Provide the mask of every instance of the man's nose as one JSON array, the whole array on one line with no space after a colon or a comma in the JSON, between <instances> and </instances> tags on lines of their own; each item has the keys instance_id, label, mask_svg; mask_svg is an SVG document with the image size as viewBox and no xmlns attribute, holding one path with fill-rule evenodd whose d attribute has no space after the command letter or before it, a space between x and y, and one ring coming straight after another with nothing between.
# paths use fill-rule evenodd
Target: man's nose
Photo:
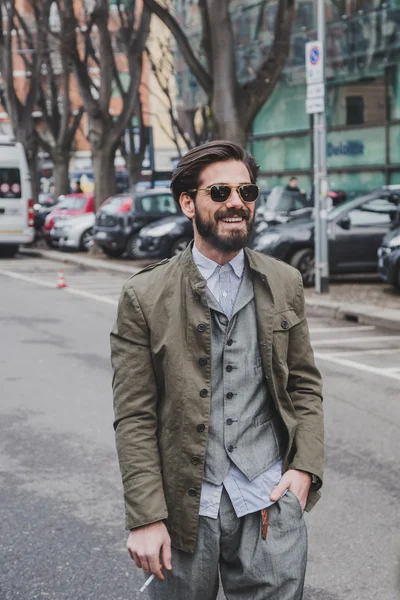
<instances>
[{"instance_id":1,"label":"man's nose","mask_svg":"<svg viewBox=\"0 0 400 600\"><path fill-rule=\"evenodd\" d=\"M241 198L237 189L232 189L231 192L230 196L227 202L225 203L228 208L239 208L243 207L243 202Z\"/></svg>"}]
</instances>

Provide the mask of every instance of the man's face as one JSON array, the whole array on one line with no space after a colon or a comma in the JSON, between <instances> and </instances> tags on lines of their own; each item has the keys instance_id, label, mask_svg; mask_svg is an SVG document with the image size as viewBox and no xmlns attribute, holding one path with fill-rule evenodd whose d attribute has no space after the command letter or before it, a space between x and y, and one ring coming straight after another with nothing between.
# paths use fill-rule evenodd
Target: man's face
<instances>
[{"instance_id":1,"label":"man's face","mask_svg":"<svg viewBox=\"0 0 400 600\"><path fill-rule=\"evenodd\" d=\"M210 246L222 252L236 252L246 246L251 232L254 219L255 202L247 203L243 202L239 195L237 190L232 190L229 199L223 203L214 202L211 198L210 193L206 191L198 191L194 204L194 218L195 230L202 239ZM242 185L252 183L247 167L240 161L231 161L212 163L201 172L198 188L204 189L216 184Z\"/></svg>"},{"instance_id":2,"label":"man's face","mask_svg":"<svg viewBox=\"0 0 400 600\"><path fill-rule=\"evenodd\" d=\"M297 187L297 179L294 179L290 180L290 187L295 188Z\"/></svg>"}]
</instances>

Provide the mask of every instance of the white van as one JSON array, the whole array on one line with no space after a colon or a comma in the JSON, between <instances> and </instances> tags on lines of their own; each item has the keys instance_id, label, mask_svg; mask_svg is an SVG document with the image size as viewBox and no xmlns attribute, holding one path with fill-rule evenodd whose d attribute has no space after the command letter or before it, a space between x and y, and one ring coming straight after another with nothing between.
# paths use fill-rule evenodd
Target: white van
<instances>
[{"instance_id":1,"label":"white van","mask_svg":"<svg viewBox=\"0 0 400 600\"><path fill-rule=\"evenodd\" d=\"M34 239L33 204L30 177L25 153L22 144L7 136L0 135L0 256L12 256L17 252L19 244L31 243Z\"/></svg>"}]
</instances>

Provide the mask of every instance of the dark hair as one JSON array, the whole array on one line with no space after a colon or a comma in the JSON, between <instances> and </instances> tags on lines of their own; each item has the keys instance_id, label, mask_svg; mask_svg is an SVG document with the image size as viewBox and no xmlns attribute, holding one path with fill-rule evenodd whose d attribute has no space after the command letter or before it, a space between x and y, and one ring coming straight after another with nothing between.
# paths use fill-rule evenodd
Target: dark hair
<instances>
[{"instance_id":1,"label":"dark hair","mask_svg":"<svg viewBox=\"0 0 400 600\"><path fill-rule=\"evenodd\" d=\"M235 160L243 162L248 169L251 181L255 183L259 172L259 168L254 159L249 153L238 145L228 141L212 141L191 149L187 153L179 162L172 176L171 189L174 199L178 203L181 194L191 189L195 189L198 187L200 175L204 168L214 163ZM189 194L191 197L196 195Z\"/></svg>"},{"instance_id":2,"label":"dark hair","mask_svg":"<svg viewBox=\"0 0 400 600\"><path fill-rule=\"evenodd\" d=\"M290 181L292 181L296 180L297 182L297 177L296 176L292 176L290 179Z\"/></svg>"}]
</instances>

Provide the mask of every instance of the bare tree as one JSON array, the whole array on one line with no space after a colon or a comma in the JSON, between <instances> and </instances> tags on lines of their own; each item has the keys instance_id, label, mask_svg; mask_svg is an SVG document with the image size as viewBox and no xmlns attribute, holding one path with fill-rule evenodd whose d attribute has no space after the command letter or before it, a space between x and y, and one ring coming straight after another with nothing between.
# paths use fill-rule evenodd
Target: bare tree
<instances>
[{"instance_id":1,"label":"bare tree","mask_svg":"<svg viewBox=\"0 0 400 600\"><path fill-rule=\"evenodd\" d=\"M142 56L149 30L151 12L145 7L140 14L138 3L134 0L128 2L116 1L116 11L111 16L109 0L93 0L89 9L89 2L83 3L83 12L79 15L74 11L75 4L73 0L57 0L64 29L70 33L65 40L64 49L72 61L82 99L88 118L88 137L92 150L95 183L96 205L100 206L101 202L115 191L114 161L116 149L120 145L122 136L138 101L138 90L142 73ZM118 91L122 105L120 113L116 115L111 115L111 100L114 91ZM125 60L128 83L125 87L120 66Z\"/></svg>"},{"instance_id":2,"label":"bare tree","mask_svg":"<svg viewBox=\"0 0 400 600\"><path fill-rule=\"evenodd\" d=\"M228 139L244 145L251 130L252 123L259 110L271 95L282 72L289 52L291 28L295 13L295 0L278 0L276 13L273 43L261 64L256 68L249 64L253 74L252 79L243 83L239 82L235 61L235 42L230 11L230 0L199 0L201 38L204 57L202 62L198 57L189 38L168 5L162 4L161 0L144 0L144 4L165 23L174 37L181 53L193 75L209 99L214 123L214 137Z\"/></svg>"}]
</instances>

